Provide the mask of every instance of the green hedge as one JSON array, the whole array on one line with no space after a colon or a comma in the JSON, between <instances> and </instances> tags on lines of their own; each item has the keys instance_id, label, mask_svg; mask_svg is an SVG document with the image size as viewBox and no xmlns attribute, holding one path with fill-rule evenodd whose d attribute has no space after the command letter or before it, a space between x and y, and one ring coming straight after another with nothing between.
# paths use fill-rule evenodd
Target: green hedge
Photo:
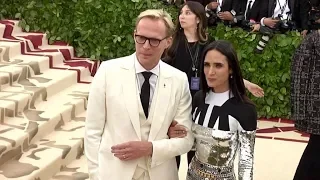
<instances>
[{"instance_id":1,"label":"green hedge","mask_svg":"<svg viewBox=\"0 0 320 180\"><path fill-rule=\"evenodd\" d=\"M21 27L28 31L37 31L46 32L50 41L62 40L67 42L76 48L76 52L78 56L82 56L89 57L93 59L105 60L130 54L134 51L134 44L132 36L135 19L141 11L150 8L163 8L170 12L173 17L177 18L177 9L173 6L166 6L157 0L57 0L53 1L45 0L36 0L32 1L18 0L5 0L1 5L0 16L1 19L19 19ZM289 100L290 84L290 76L289 72L291 56L301 40L299 33L295 32L290 32L284 35L277 35L269 42L268 46L261 55L253 52L261 36L256 34L250 33L238 28L232 28L226 27L220 24L217 28L209 30L210 35L216 39L223 39L232 41L238 52L245 78L262 86L265 90L265 98L255 98L251 96L258 107L260 117L290 117L290 104Z\"/></svg>"},{"instance_id":2,"label":"green hedge","mask_svg":"<svg viewBox=\"0 0 320 180\"><path fill-rule=\"evenodd\" d=\"M260 117L275 117L290 118L291 114L290 93L290 66L291 58L295 50L302 40L299 32L294 31L283 34L277 34L271 39L262 54L256 54L254 51L258 43L261 39L261 35L245 31L239 28L230 28L220 24L217 28L209 30L211 35L217 39L223 39L231 41L237 50L244 77L249 80L263 87L265 91L265 98L256 98L251 95L250 96L258 106L259 114Z\"/></svg>"},{"instance_id":3,"label":"green hedge","mask_svg":"<svg viewBox=\"0 0 320 180\"><path fill-rule=\"evenodd\" d=\"M61 40L66 41L75 47L78 56L83 56L103 60L117 57L134 52L134 45L132 36L135 19L141 11L150 8L164 8L170 12L175 12L175 6L165 6L160 2L156 0L53 0L35 0L31 1L21 0L5 0L4 4L0 4L0 18L21 19L20 25L27 31L40 31L48 33L50 42Z\"/></svg>"}]
</instances>

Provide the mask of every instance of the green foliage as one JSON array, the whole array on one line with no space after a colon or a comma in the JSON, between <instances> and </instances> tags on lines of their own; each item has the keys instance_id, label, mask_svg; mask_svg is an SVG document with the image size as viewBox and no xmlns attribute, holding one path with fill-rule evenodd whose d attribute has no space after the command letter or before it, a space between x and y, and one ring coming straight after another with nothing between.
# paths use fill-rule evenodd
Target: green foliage
<instances>
[{"instance_id":1,"label":"green foliage","mask_svg":"<svg viewBox=\"0 0 320 180\"><path fill-rule=\"evenodd\" d=\"M301 43L301 38L299 33L294 31L283 34L277 34L270 39L262 54L255 53L254 51L258 43L261 39L261 35L245 31L240 28L231 28L220 24L215 28L209 30L210 35L216 39L223 39L232 42L237 51L244 78L245 78L257 84L263 88L265 92L265 98L256 98L249 94L250 98L256 103L260 117L280 117L289 118L291 114L290 105L290 66L291 58L296 48Z\"/></svg>"},{"instance_id":2,"label":"green foliage","mask_svg":"<svg viewBox=\"0 0 320 180\"><path fill-rule=\"evenodd\" d=\"M66 42L75 47L77 56L89 57L94 60L106 60L131 54L134 50L134 45L132 36L134 28L135 19L141 11L151 8L165 8L175 20L178 14L176 6L165 6L157 0L57 0L53 1L49 0L34 0L30 1L20 0L11 1L5 0L1 4L0 19L16 19L20 20L20 26L27 31L39 31L47 33L50 43L57 40L61 40ZM263 87L265 91L265 98L255 98L250 95L251 99L258 105L259 116L268 117L290 117L290 105L289 101L290 87L290 60L295 48L297 47L301 40L300 34L294 32L290 32L284 35L276 35L270 41L262 54L255 54L254 50L262 35L247 32L239 28L231 28L219 24L217 28L209 29L209 34L216 39L223 39L231 41L237 50L243 72L245 78Z\"/></svg>"},{"instance_id":3,"label":"green foliage","mask_svg":"<svg viewBox=\"0 0 320 180\"><path fill-rule=\"evenodd\" d=\"M94 60L98 59L105 60L130 54L134 51L133 34L135 19L141 11L151 8L163 8L173 14L177 13L174 6L165 6L157 0L57 0L53 1L45 0L35 0L31 1L19 0L15 0L13 4L6 0L0 12L0 18L18 19L21 20L20 26L27 31L40 31L47 32L50 44L56 40L62 40L67 42L76 48L76 55L81 56L90 57Z\"/></svg>"}]
</instances>

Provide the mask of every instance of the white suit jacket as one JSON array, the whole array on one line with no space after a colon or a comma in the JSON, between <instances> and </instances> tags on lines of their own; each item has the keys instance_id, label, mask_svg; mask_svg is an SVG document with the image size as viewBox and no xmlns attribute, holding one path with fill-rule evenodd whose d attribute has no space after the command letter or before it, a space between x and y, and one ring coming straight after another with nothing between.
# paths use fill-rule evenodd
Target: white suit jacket
<instances>
[{"instance_id":1,"label":"white suit jacket","mask_svg":"<svg viewBox=\"0 0 320 180\"><path fill-rule=\"evenodd\" d=\"M111 152L111 147L117 144L124 143L130 141L141 141L139 114L138 108L140 99L137 87L134 63L135 53L133 55L103 62L99 68L92 82L88 102L84 143L85 141L85 154L88 160L89 175L92 180L131 180L136 169L138 160L122 161L115 157ZM153 153L148 162L149 175L151 180L178 180L178 174L176 165L175 156L187 153L192 147L194 140L190 130L192 122L191 117L191 97L187 78L186 74L160 61L160 71L149 113L149 118L153 118L149 136L149 140L153 145ZM174 120L188 129L188 135L184 138L177 138L169 139L167 134L170 124Z\"/></svg>"}]
</instances>

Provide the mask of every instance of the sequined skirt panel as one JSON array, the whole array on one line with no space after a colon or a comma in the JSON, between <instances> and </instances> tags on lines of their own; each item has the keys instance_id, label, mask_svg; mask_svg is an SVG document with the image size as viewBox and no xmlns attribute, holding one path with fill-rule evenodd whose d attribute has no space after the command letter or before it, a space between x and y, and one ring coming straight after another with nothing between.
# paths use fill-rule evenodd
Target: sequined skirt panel
<instances>
[{"instance_id":1,"label":"sequined skirt panel","mask_svg":"<svg viewBox=\"0 0 320 180\"><path fill-rule=\"evenodd\" d=\"M211 128L204 127L195 123L192 127L192 131L196 140L195 144L196 154L197 157L201 162L215 166L233 166L235 157L239 146L238 136L237 132L214 130Z\"/></svg>"},{"instance_id":2,"label":"sequined skirt panel","mask_svg":"<svg viewBox=\"0 0 320 180\"><path fill-rule=\"evenodd\" d=\"M211 166L213 165L203 163L196 158L198 157L194 157L191 162L189 167L186 180L236 180L236 178L233 167L223 167Z\"/></svg>"},{"instance_id":3,"label":"sequined skirt panel","mask_svg":"<svg viewBox=\"0 0 320 180\"><path fill-rule=\"evenodd\" d=\"M189 171L188 180L235 180L235 178L233 170L235 158L238 151L239 151L238 176L239 180L253 180L253 159L254 149L255 135L255 131L245 131L241 130L231 131L223 131L205 127L197 124L193 124L192 129L195 139L195 150L196 150L194 163L190 165ZM223 169L229 169L224 174L218 173ZM206 167L211 167L208 169L202 169ZM208 175L212 174L213 176Z\"/></svg>"}]
</instances>

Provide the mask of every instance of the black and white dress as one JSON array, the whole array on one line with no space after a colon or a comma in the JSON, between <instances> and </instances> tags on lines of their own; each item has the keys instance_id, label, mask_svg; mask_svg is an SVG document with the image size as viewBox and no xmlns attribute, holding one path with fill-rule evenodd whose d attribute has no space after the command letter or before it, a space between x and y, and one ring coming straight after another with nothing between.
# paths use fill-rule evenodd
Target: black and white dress
<instances>
[{"instance_id":1,"label":"black and white dress","mask_svg":"<svg viewBox=\"0 0 320 180\"><path fill-rule=\"evenodd\" d=\"M257 113L254 105L244 102L239 102L229 91L222 93L215 93L211 91L204 97L202 91L196 93L193 102L193 122L192 131L195 137L195 144L194 149L196 153L189 167L188 171L187 180L237 180L234 171L234 162L236 154L239 150L239 171L238 176L239 180L253 180L253 160L255 137L255 133L257 125Z\"/></svg>"}]
</instances>

